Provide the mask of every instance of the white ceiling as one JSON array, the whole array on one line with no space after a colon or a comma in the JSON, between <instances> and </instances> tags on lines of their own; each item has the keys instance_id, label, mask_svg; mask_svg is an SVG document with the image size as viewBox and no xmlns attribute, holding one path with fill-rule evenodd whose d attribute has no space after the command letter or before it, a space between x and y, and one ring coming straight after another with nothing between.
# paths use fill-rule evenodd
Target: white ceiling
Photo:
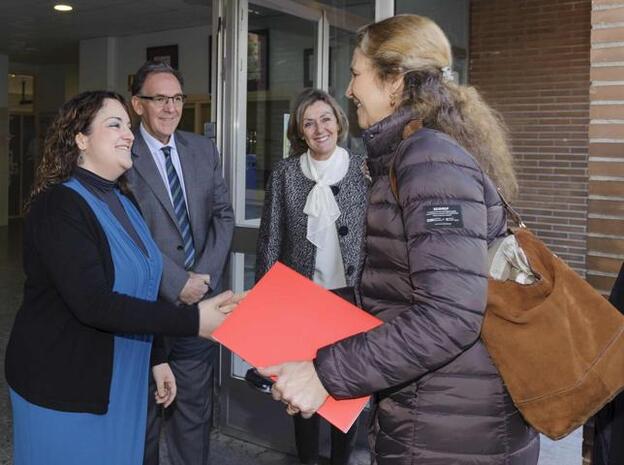
<instances>
[{"instance_id":1,"label":"white ceiling","mask_svg":"<svg viewBox=\"0 0 624 465\"><path fill-rule=\"evenodd\" d=\"M197 26L211 24L211 0L62 0L58 2L51 0L0 0L0 53L7 54L11 62L40 64L59 63L78 63L78 42L83 39L108 36L118 36ZM68 13L58 13L52 8L55 3L67 3L73 6L74 10Z\"/></svg>"},{"instance_id":2,"label":"white ceiling","mask_svg":"<svg viewBox=\"0 0 624 465\"><path fill-rule=\"evenodd\" d=\"M212 0L7 0L0 0L0 53L8 55L11 62L38 64L65 64L78 62L79 41L83 39L111 36L120 36L207 25L211 24ZM366 12L365 16L372 16L374 9L374 0L294 0L300 3L328 5L346 13L359 13ZM52 10L55 3L71 4L74 8L72 12L63 13ZM260 14L265 17L271 14Z\"/></svg>"}]
</instances>

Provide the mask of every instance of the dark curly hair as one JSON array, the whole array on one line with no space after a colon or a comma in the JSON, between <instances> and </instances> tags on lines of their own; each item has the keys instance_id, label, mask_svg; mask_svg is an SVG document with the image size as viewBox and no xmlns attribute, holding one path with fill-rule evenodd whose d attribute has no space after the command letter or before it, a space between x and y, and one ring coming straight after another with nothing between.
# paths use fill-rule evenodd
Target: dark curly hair
<instances>
[{"instance_id":1,"label":"dark curly hair","mask_svg":"<svg viewBox=\"0 0 624 465\"><path fill-rule=\"evenodd\" d=\"M95 116L103 106L106 99L118 100L129 114L128 106L125 100L120 94L110 91L86 91L74 97L61 106L58 113L47 132L44 144L43 157L37 169L35 182L29 198L26 204L26 210L37 195L53 185L61 183L69 179L77 163L80 152L75 141L76 135L80 133L89 134L91 130L91 125ZM124 182L120 179L120 187L124 187Z\"/></svg>"}]
</instances>

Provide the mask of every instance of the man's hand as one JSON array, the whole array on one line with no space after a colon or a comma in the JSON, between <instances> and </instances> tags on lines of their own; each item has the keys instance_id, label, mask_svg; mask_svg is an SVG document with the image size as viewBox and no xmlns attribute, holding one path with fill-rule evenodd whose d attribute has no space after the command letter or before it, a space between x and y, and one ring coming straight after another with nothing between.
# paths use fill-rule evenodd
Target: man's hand
<instances>
[{"instance_id":1,"label":"man's hand","mask_svg":"<svg viewBox=\"0 0 624 465\"><path fill-rule=\"evenodd\" d=\"M208 291L211 278L209 274L198 274L193 272L189 272L189 277L179 296L179 300L187 305L191 305L198 302Z\"/></svg>"},{"instance_id":2,"label":"man's hand","mask_svg":"<svg viewBox=\"0 0 624 465\"><path fill-rule=\"evenodd\" d=\"M199 308L200 320L199 337L209 338L214 330L218 328L225 320L229 314L247 294L247 292L237 293L235 294L231 291L226 291L214 297L202 301L198 303Z\"/></svg>"},{"instance_id":3,"label":"man's hand","mask_svg":"<svg viewBox=\"0 0 624 465\"><path fill-rule=\"evenodd\" d=\"M303 361L299 362L289 362L278 365L258 369L258 372L265 377L278 377L272 388L272 395L275 400L281 401L287 405L287 411L291 416L299 412L305 418L310 418L323 404L329 395L321 382L311 361Z\"/></svg>"},{"instance_id":4,"label":"man's hand","mask_svg":"<svg viewBox=\"0 0 624 465\"><path fill-rule=\"evenodd\" d=\"M163 404L166 409L175 399L177 392L175 377L168 363L162 363L152 367L152 373L157 389L154 394L156 403L159 404Z\"/></svg>"}]
</instances>

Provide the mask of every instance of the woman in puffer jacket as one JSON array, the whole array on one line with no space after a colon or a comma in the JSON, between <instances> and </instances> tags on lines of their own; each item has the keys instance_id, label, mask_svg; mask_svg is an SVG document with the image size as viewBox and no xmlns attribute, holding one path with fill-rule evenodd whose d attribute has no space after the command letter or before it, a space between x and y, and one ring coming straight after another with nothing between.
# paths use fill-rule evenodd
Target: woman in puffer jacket
<instances>
[{"instance_id":1,"label":"woman in puffer jacket","mask_svg":"<svg viewBox=\"0 0 624 465\"><path fill-rule=\"evenodd\" d=\"M358 122L364 131L372 179L367 215L367 253L361 284L363 308L384 321L381 326L320 349L314 361L292 362L263 369L262 374L277 376L273 397L288 404L288 412L309 415L319 408L328 396L347 398L375 394L377 402L371 420L371 450L374 464L388 465L535 465L539 455L539 435L527 425L514 405L479 336L487 300L487 246L494 239L506 233L506 216L495 186L512 198L517 188L504 126L498 116L483 102L475 89L453 83L451 48L442 30L428 18L412 15L399 15L360 29L351 67L352 77L346 93L357 107Z\"/></svg>"}]
</instances>

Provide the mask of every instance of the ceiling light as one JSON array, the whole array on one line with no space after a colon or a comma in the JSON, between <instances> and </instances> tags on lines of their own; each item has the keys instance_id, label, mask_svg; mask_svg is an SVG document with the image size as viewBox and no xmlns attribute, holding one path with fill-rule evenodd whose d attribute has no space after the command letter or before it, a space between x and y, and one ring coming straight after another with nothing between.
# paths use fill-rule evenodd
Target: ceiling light
<instances>
[{"instance_id":1,"label":"ceiling light","mask_svg":"<svg viewBox=\"0 0 624 465\"><path fill-rule=\"evenodd\" d=\"M57 4L53 6L54 10L62 12L68 12L73 10L73 7L69 5L63 4Z\"/></svg>"}]
</instances>

